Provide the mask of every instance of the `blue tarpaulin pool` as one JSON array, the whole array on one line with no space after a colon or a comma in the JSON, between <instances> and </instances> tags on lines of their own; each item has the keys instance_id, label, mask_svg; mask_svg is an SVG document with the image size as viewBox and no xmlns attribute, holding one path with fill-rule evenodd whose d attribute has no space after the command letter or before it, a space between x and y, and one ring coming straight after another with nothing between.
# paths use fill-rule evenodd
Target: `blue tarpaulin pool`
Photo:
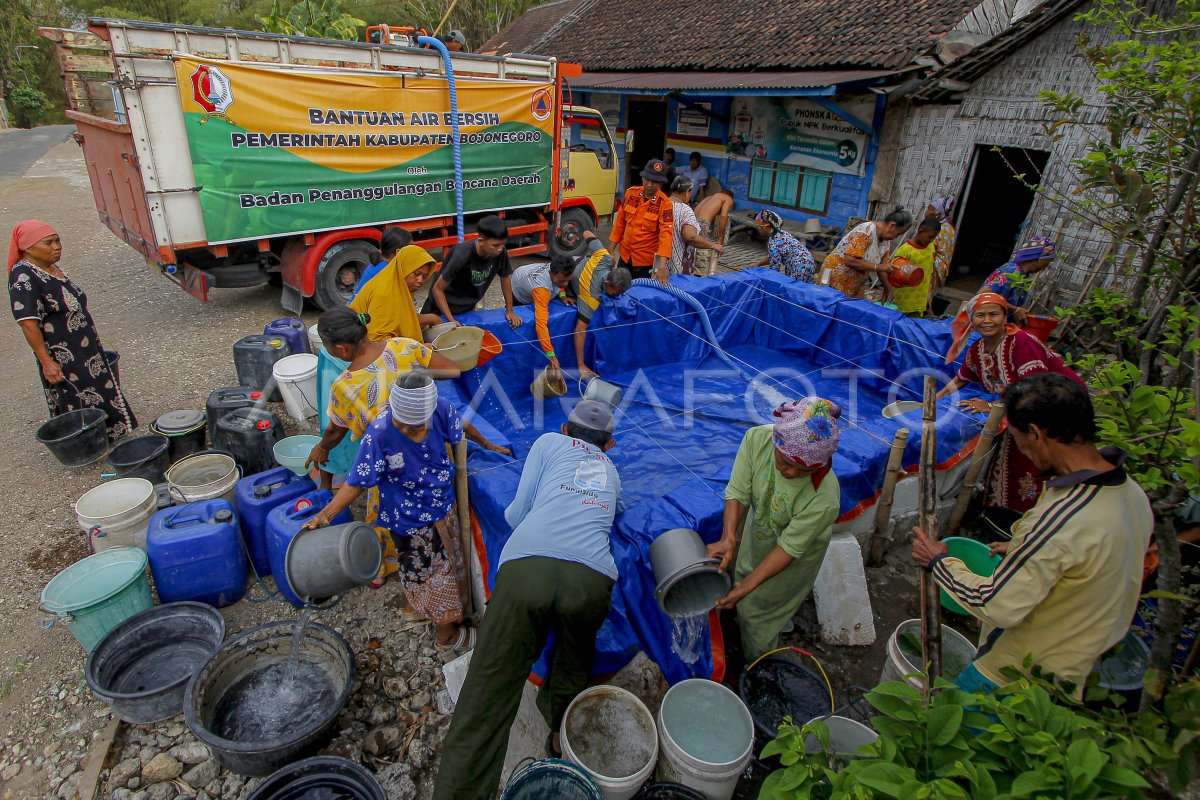
<instances>
[{"instance_id":1,"label":"blue tarpaulin pool","mask_svg":"<svg viewBox=\"0 0 1200 800\"><path fill-rule=\"evenodd\" d=\"M851 519L872 505L880 488L892 438L901 426L910 428L904 459L906 468L917 464L921 441L919 411L901 418L883 419L880 409L894 400L920 400L923 376L936 373L942 386L952 372L942 361L950 342L949 321L912 320L867 301L847 299L835 290L797 282L763 268L715 278L676 276L671 282L703 304L725 359L706 340L699 314L682 300L656 288L637 285L620 298L605 300L591 323L586 354L596 372L625 390L616 425L617 446L608 452L620 471L626 511L616 519L610 544L620 572L611 613L598 637L596 674L613 673L644 649L671 682L712 674L715 665L707 646L690 666L672 651L672 625L657 605L647 548L658 534L677 527L695 528L707 543L720 537L724 487L740 440L748 426L767 423L778 401L816 394L842 405L842 438L833 465L842 489L842 520ZM488 329L504 344L503 354L442 388L450 400L473 409L468 416L492 441L513 446L515 459L472 447L468 458L471 504L486 552L485 567L490 592L502 547L511 533L502 513L516 491L525 453L541 433L558 430L580 394L572 383L565 398L536 402L529 387L546 362L534 335L532 307L517 309L526 323L513 331L500 310L471 312L459 320ZM938 460L943 467L959 460L981 430L982 420L955 411L949 398L939 407ZM577 318L573 309L554 302L549 323L556 351L568 373L576 367L571 334Z\"/></svg>"}]
</instances>

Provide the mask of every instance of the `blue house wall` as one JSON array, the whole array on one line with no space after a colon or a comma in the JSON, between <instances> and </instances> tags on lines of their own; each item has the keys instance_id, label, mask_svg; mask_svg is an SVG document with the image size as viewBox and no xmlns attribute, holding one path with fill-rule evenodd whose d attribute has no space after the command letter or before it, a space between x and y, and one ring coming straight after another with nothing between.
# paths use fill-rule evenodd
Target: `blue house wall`
<instances>
[{"instance_id":1,"label":"blue house wall","mask_svg":"<svg viewBox=\"0 0 1200 800\"><path fill-rule=\"evenodd\" d=\"M734 95L688 95L688 102L711 104L708 135L701 137L680 132L680 109L688 106L672 96L667 99L667 145L676 148L676 165L686 165L690 152L699 152L708 172L734 193L735 209L771 209L785 219L801 222L813 218L819 218L821 225L843 227L849 218L866 218L868 213L868 194L874 177L885 104L884 95L875 95L873 118L869 122L873 130L868 142L863 176L833 172L826 211L819 216L812 212L748 199L752 158L726 153L733 123L732 114ZM608 121L620 162L622 183L625 175L626 161L624 138L627 121L627 99L631 95L576 91L574 103L609 109ZM830 97L836 103L839 97Z\"/></svg>"}]
</instances>

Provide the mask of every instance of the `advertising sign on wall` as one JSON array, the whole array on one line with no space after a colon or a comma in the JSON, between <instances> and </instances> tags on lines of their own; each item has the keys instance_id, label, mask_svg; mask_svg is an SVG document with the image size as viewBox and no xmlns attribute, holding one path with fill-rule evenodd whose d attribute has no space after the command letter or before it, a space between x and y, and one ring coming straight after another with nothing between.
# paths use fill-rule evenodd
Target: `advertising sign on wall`
<instances>
[{"instance_id":1,"label":"advertising sign on wall","mask_svg":"<svg viewBox=\"0 0 1200 800\"><path fill-rule=\"evenodd\" d=\"M850 122L812 101L800 98L760 97L738 97L733 101L732 116L736 120L727 150L737 155L811 167L827 171L862 176L865 170L868 135ZM838 98L838 105L861 120L870 121L873 115L874 98Z\"/></svg>"}]
</instances>

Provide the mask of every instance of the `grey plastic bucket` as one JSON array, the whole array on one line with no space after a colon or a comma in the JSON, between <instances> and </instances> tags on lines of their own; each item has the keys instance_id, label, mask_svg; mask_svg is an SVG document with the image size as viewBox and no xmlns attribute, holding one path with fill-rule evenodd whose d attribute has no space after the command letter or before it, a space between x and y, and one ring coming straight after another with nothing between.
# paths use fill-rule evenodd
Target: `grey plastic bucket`
<instances>
[{"instance_id":1,"label":"grey plastic bucket","mask_svg":"<svg viewBox=\"0 0 1200 800\"><path fill-rule=\"evenodd\" d=\"M377 574L382 562L382 548L374 528L362 522L352 522L313 530L302 530L291 540L286 551L284 568L287 582L298 597L309 602L320 601L371 582Z\"/></svg>"},{"instance_id":2,"label":"grey plastic bucket","mask_svg":"<svg viewBox=\"0 0 1200 800\"><path fill-rule=\"evenodd\" d=\"M698 533L690 529L679 528L667 531L656 538L650 546L649 555L656 582L655 596L663 612L669 617L684 618L705 614L714 607L716 601L728 593L732 585L730 574L718 572L719 559L706 557L706 548Z\"/></svg>"},{"instance_id":3,"label":"grey plastic bucket","mask_svg":"<svg viewBox=\"0 0 1200 800\"><path fill-rule=\"evenodd\" d=\"M582 394L583 398L600 402L617 409L623 399L623 391L617 386L605 381L598 377L594 377L587 382Z\"/></svg>"},{"instance_id":4,"label":"grey plastic bucket","mask_svg":"<svg viewBox=\"0 0 1200 800\"><path fill-rule=\"evenodd\" d=\"M234 487L242 475L235 459L230 454L209 451L194 454L174 463L166 473L169 494L177 505L219 498L233 502Z\"/></svg>"}]
</instances>

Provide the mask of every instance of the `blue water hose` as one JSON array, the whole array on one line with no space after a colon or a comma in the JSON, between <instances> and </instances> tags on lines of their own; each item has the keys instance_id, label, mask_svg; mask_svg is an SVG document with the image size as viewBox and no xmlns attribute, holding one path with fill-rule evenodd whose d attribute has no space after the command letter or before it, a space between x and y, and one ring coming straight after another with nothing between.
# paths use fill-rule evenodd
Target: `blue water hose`
<instances>
[{"instance_id":1,"label":"blue water hose","mask_svg":"<svg viewBox=\"0 0 1200 800\"><path fill-rule=\"evenodd\" d=\"M455 188L457 234L458 243L462 243L465 239L463 183L456 83L450 54L443 42L436 38L428 36L417 36L417 43L434 48L440 53L447 76L452 119L452 142Z\"/></svg>"},{"instance_id":2,"label":"blue water hose","mask_svg":"<svg viewBox=\"0 0 1200 800\"><path fill-rule=\"evenodd\" d=\"M720 359L749 381L755 380L752 376L748 375L746 371L729 357L720 346L712 327L706 310L696 298L679 288L669 284L664 285L655 280L644 278L632 280L632 285L657 289L665 292L681 300L698 313L707 341Z\"/></svg>"}]
</instances>

